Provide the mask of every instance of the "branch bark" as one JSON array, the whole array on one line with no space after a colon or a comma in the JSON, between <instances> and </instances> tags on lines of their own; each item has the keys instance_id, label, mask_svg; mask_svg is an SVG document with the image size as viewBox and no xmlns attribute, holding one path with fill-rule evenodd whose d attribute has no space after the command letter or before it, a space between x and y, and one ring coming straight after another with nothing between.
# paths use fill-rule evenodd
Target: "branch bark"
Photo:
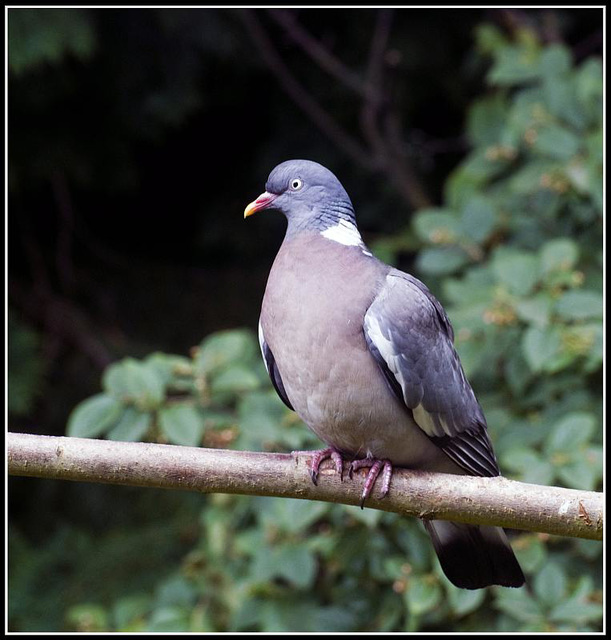
<instances>
[{"instance_id":1,"label":"branch bark","mask_svg":"<svg viewBox=\"0 0 611 640\"><path fill-rule=\"evenodd\" d=\"M355 505L359 503L363 479L360 475L341 481L331 464L323 463L317 487L313 485L307 472L310 457L307 453L283 454L198 448L150 443L140 443L9 433L7 437L9 475L196 491L206 493L225 493L299 498ZM474 524L486 524L588 539L603 540L603 495L599 493L521 483L503 478L483 478L397 469L392 476L390 495L383 499L373 496L366 501L369 507L416 517L442 519Z\"/></svg>"}]
</instances>

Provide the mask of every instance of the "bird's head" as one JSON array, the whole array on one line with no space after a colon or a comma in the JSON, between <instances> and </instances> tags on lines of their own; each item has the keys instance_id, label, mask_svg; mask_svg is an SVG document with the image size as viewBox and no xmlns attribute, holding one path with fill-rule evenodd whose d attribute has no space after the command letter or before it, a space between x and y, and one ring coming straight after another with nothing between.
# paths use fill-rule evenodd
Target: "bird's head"
<instances>
[{"instance_id":1,"label":"bird's head","mask_svg":"<svg viewBox=\"0 0 611 640\"><path fill-rule=\"evenodd\" d=\"M323 231L338 224L343 220L355 225L354 211L349 197L342 185L333 173L318 163L306 160L288 160L276 166L270 174L266 183L266 191L247 206L244 212L245 218L259 211L267 209L277 209L285 215L289 223L289 232L301 230L314 230Z\"/></svg>"}]
</instances>

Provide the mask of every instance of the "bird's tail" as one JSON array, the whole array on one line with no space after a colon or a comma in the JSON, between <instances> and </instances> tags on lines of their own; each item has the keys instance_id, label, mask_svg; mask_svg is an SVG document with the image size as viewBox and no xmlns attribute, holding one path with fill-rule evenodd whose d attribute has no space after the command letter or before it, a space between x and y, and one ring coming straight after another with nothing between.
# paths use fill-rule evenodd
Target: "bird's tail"
<instances>
[{"instance_id":1,"label":"bird's tail","mask_svg":"<svg viewBox=\"0 0 611 640\"><path fill-rule=\"evenodd\" d=\"M510 587L521 587L525 581L524 576L503 529L499 527L489 526L477 526L439 520L424 520L424 525L431 538L442 568L449 580L458 587L469 589L476 589L494 585Z\"/></svg>"}]
</instances>

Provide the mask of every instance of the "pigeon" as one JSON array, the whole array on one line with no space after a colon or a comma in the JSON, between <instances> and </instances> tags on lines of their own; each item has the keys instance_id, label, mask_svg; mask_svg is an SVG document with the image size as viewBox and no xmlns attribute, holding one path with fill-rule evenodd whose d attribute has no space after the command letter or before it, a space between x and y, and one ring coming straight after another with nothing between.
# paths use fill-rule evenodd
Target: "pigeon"
<instances>
[{"instance_id":1,"label":"pigeon","mask_svg":"<svg viewBox=\"0 0 611 640\"><path fill-rule=\"evenodd\" d=\"M327 446L312 455L311 478L316 483L321 462L330 457L341 478L344 458L352 460L348 471L369 468L361 497L361 507L379 476L382 496L388 494L393 467L486 477L500 476L483 411L466 377L453 344L453 328L443 306L420 280L379 260L367 247L359 232L351 199L337 177L321 164L307 160L287 160L272 169L262 194L245 208L244 217L269 208L282 212L288 222L285 236L271 269L263 298L258 331L262 355L273 386L280 397ZM493 585L520 587L526 580L502 527L478 526L425 518L424 523L446 577L459 588L478 589Z\"/></svg>"}]
</instances>

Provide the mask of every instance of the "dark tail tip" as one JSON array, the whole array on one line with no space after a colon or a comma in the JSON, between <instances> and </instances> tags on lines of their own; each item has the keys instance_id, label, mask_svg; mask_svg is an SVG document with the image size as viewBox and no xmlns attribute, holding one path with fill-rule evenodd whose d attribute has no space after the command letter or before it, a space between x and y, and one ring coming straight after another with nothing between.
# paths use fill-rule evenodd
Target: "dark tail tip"
<instances>
[{"instance_id":1,"label":"dark tail tip","mask_svg":"<svg viewBox=\"0 0 611 640\"><path fill-rule=\"evenodd\" d=\"M495 585L510 587L521 587L525 582L524 575L502 528L490 526L477 526L461 524L448 521L434 520L423 522L430 536L442 568L449 580L458 587L468 589L477 589Z\"/></svg>"}]
</instances>

